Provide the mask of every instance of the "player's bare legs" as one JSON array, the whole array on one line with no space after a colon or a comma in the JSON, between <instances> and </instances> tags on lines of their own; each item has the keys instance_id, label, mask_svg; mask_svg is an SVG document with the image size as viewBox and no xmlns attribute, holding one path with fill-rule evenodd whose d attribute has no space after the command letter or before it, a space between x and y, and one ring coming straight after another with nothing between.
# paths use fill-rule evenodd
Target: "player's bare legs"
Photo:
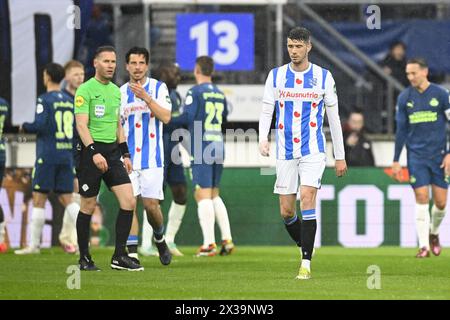
<instances>
[{"instance_id":1,"label":"player's bare legs","mask_svg":"<svg viewBox=\"0 0 450 320\"><path fill-rule=\"evenodd\" d=\"M295 214L296 208L296 194L280 195L282 194L279 195L280 213L282 218L286 220L286 219L293 218Z\"/></svg>"},{"instance_id":2,"label":"player's bare legs","mask_svg":"<svg viewBox=\"0 0 450 320\"><path fill-rule=\"evenodd\" d=\"M283 220L287 231L292 239L296 244L301 251L301 218L298 217L296 213L296 194L286 194L288 195L279 194L280 213Z\"/></svg>"},{"instance_id":3,"label":"player's bare legs","mask_svg":"<svg viewBox=\"0 0 450 320\"><path fill-rule=\"evenodd\" d=\"M447 195L447 189L440 187L436 185L432 185L432 192L433 200L434 204L431 210L430 235L430 249L432 253L436 256L440 255L441 249L439 238L439 228L441 223L444 218L446 213Z\"/></svg>"},{"instance_id":4,"label":"player's bare legs","mask_svg":"<svg viewBox=\"0 0 450 320\"><path fill-rule=\"evenodd\" d=\"M34 191L32 195L33 201L33 205L32 216L28 218L31 221L30 226L31 230L30 234L31 234L30 244L26 248L15 251L15 254L21 255L30 254L40 254L40 245L42 232L45 222L45 204L48 196L47 193L43 193Z\"/></svg>"},{"instance_id":5,"label":"player's bare legs","mask_svg":"<svg viewBox=\"0 0 450 320\"><path fill-rule=\"evenodd\" d=\"M228 255L232 253L234 249L234 245L232 241L231 231L229 219L227 209L222 199L219 194L220 194L219 188L212 188L212 199L214 207L215 215L215 219L220 228L222 241L222 245L220 255Z\"/></svg>"},{"instance_id":6,"label":"player's bare legs","mask_svg":"<svg viewBox=\"0 0 450 320\"><path fill-rule=\"evenodd\" d=\"M430 254L429 249L430 249L429 244L430 219L429 206L429 185L413 189L415 194L416 204L416 229L419 241L419 250L416 257L419 258L429 257Z\"/></svg>"}]
</instances>

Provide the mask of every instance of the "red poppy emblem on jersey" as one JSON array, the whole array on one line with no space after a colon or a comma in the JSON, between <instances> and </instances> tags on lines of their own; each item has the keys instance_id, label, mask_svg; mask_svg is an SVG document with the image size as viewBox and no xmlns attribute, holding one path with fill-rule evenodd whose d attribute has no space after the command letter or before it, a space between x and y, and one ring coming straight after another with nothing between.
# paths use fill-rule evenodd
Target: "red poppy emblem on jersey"
<instances>
[{"instance_id":1,"label":"red poppy emblem on jersey","mask_svg":"<svg viewBox=\"0 0 450 320\"><path fill-rule=\"evenodd\" d=\"M299 84L303 83L302 82L302 80L300 79L296 79L296 83Z\"/></svg>"},{"instance_id":2,"label":"red poppy emblem on jersey","mask_svg":"<svg viewBox=\"0 0 450 320\"><path fill-rule=\"evenodd\" d=\"M283 129L284 128L283 124L280 123L279 125L279 129Z\"/></svg>"},{"instance_id":3,"label":"red poppy emblem on jersey","mask_svg":"<svg viewBox=\"0 0 450 320\"><path fill-rule=\"evenodd\" d=\"M155 116L154 113L151 113L150 116L152 118L156 117Z\"/></svg>"},{"instance_id":4,"label":"red poppy emblem on jersey","mask_svg":"<svg viewBox=\"0 0 450 320\"><path fill-rule=\"evenodd\" d=\"M316 108L317 107L317 103L313 102L312 105L313 108Z\"/></svg>"},{"instance_id":5,"label":"red poppy emblem on jersey","mask_svg":"<svg viewBox=\"0 0 450 320\"><path fill-rule=\"evenodd\" d=\"M141 150L141 148L137 147L136 150L138 152L142 151Z\"/></svg>"},{"instance_id":6,"label":"red poppy emblem on jersey","mask_svg":"<svg viewBox=\"0 0 450 320\"><path fill-rule=\"evenodd\" d=\"M141 126L141 124L137 123L135 124L136 128L140 128Z\"/></svg>"},{"instance_id":7,"label":"red poppy emblem on jersey","mask_svg":"<svg viewBox=\"0 0 450 320\"><path fill-rule=\"evenodd\" d=\"M300 113L296 111L294 112L294 116L298 118L299 116L300 118Z\"/></svg>"},{"instance_id":8,"label":"red poppy emblem on jersey","mask_svg":"<svg viewBox=\"0 0 450 320\"><path fill-rule=\"evenodd\" d=\"M282 108L283 107L283 103L281 101L280 103L280 107Z\"/></svg>"},{"instance_id":9,"label":"red poppy emblem on jersey","mask_svg":"<svg viewBox=\"0 0 450 320\"><path fill-rule=\"evenodd\" d=\"M154 133L150 133L150 137L153 138L155 137L155 134Z\"/></svg>"},{"instance_id":10,"label":"red poppy emblem on jersey","mask_svg":"<svg viewBox=\"0 0 450 320\"><path fill-rule=\"evenodd\" d=\"M316 127L316 123L314 122L310 122L310 126L312 127Z\"/></svg>"},{"instance_id":11,"label":"red poppy emblem on jersey","mask_svg":"<svg viewBox=\"0 0 450 320\"><path fill-rule=\"evenodd\" d=\"M294 142L297 143L301 142L300 141L300 139L298 138L294 138Z\"/></svg>"}]
</instances>

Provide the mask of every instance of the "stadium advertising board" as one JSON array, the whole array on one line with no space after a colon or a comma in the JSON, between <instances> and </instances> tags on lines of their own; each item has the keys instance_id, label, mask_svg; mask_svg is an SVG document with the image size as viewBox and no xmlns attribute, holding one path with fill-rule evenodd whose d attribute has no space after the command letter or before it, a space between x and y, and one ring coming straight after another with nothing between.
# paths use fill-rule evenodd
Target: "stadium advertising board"
<instances>
[{"instance_id":1,"label":"stadium advertising board","mask_svg":"<svg viewBox=\"0 0 450 320\"><path fill-rule=\"evenodd\" d=\"M319 222L316 237L316 247L321 246L340 245L346 247L376 247L385 245L407 247L416 247L415 216L415 202L412 189L408 184L395 182L382 168L350 168L347 177L337 179L333 168L326 168L323 179L324 184L318 194L316 213ZM221 195L226 202L233 233L233 240L239 245L291 245L291 239L287 236L279 214L278 197L272 193L275 175L260 175L260 168L225 168L221 184ZM201 232L196 211L196 205L192 197L188 197L187 210L176 241L180 245L198 245L201 241ZM114 230L117 203L112 194L104 188L100 198L105 214L105 226L110 230ZM450 217L446 216L441 226L441 244L450 247ZM167 213L171 200L170 192L166 192L162 208L163 213ZM220 234L216 228L216 235Z\"/></svg>"},{"instance_id":2,"label":"stadium advertising board","mask_svg":"<svg viewBox=\"0 0 450 320\"><path fill-rule=\"evenodd\" d=\"M346 247L378 247L384 245L407 247L416 247L415 216L414 210L415 202L413 192L409 185L397 183L380 168L351 168L347 177L336 179L333 168L326 168L324 175L324 184L318 194L316 214L319 220L315 246L340 245ZM260 175L260 168L225 168L221 188L221 193L229 208L230 221L236 243L251 245L289 245L291 240L285 234L283 225L279 217L278 198L272 193L275 177L271 175ZM0 197L0 203L4 211L7 224L7 238L10 246L14 248L25 245L29 238L29 219L32 208L29 184L30 170L7 171ZM116 198L104 187L100 195L101 209L98 217L93 220L91 231L95 242L101 245L112 245L115 240L109 236L114 234L115 216L118 209ZM46 223L43 233L43 248L58 244L58 234L61 227L63 210L57 200L51 197L46 206ZM177 238L180 245L197 245L201 240L201 232L197 218L195 201L189 197L186 215ZM450 246L450 217L446 215L441 227L441 242L443 246ZM170 192L166 192L166 199L162 205L163 212L167 213L171 200Z\"/></svg>"}]
</instances>

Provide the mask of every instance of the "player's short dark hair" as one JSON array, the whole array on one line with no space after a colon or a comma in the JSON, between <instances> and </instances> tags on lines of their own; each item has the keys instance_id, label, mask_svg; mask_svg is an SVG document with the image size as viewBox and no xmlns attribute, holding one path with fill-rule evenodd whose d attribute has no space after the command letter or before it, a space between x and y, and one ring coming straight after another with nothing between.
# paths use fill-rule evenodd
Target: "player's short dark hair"
<instances>
[{"instance_id":1,"label":"player's short dark hair","mask_svg":"<svg viewBox=\"0 0 450 320\"><path fill-rule=\"evenodd\" d=\"M407 64L418 64L422 69L427 68L428 68L428 65L425 59L424 58L416 57L417 58L412 58L407 60Z\"/></svg>"},{"instance_id":2,"label":"player's short dark hair","mask_svg":"<svg viewBox=\"0 0 450 320\"><path fill-rule=\"evenodd\" d=\"M287 38L292 39L290 40L295 40L307 42L310 42L311 32L307 29L303 27L295 27L289 31Z\"/></svg>"},{"instance_id":3,"label":"player's short dark hair","mask_svg":"<svg viewBox=\"0 0 450 320\"><path fill-rule=\"evenodd\" d=\"M143 55L145 58L146 64L149 64L149 52L146 48L140 47L132 47L126 54L126 62L128 65L131 54Z\"/></svg>"},{"instance_id":4,"label":"player's short dark hair","mask_svg":"<svg viewBox=\"0 0 450 320\"><path fill-rule=\"evenodd\" d=\"M106 52L112 52L116 53L116 51L114 47L112 46L102 46L98 47L95 53L95 58L97 58L101 53Z\"/></svg>"},{"instance_id":5,"label":"player's short dark hair","mask_svg":"<svg viewBox=\"0 0 450 320\"><path fill-rule=\"evenodd\" d=\"M58 83L58 84L63 80L65 76L65 72L64 68L60 64L54 63L48 63L44 68L44 72L46 72L50 79L53 83Z\"/></svg>"},{"instance_id":6,"label":"player's short dark hair","mask_svg":"<svg viewBox=\"0 0 450 320\"><path fill-rule=\"evenodd\" d=\"M201 74L207 76L211 76L214 71L214 62L212 58L208 56L201 56L196 59L196 64L199 66Z\"/></svg>"}]
</instances>

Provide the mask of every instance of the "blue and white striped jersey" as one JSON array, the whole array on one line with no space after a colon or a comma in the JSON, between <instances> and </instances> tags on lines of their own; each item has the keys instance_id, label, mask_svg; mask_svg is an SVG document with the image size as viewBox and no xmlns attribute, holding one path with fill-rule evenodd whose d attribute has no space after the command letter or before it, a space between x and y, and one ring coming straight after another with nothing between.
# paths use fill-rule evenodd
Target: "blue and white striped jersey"
<instances>
[{"instance_id":1,"label":"blue and white striped jersey","mask_svg":"<svg viewBox=\"0 0 450 320\"><path fill-rule=\"evenodd\" d=\"M130 152L133 165L133 170L137 170L160 167L164 167L163 132L163 123L153 115L150 109L144 101L135 97L127 82L120 88L121 92L121 106L120 111L122 123ZM152 98L162 107L171 111L171 102L166 84L153 78L148 78L143 86Z\"/></svg>"},{"instance_id":2,"label":"blue and white striped jersey","mask_svg":"<svg viewBox=\"0 0 450 320\"><path fill-rule=\"evenodd\" d=\"M308 69L303 72L296 72L287 64L271 70L266 81L263 103L274 106L276 113L276 159L286 160L298 158L312 154L325 153L326 143L323 126L325 107L336 107L338 103L334 79L329 71L317 65L310 63ZM343 155L338 152L335 157L340 160Z\"/></svg>"}]
</instances>

